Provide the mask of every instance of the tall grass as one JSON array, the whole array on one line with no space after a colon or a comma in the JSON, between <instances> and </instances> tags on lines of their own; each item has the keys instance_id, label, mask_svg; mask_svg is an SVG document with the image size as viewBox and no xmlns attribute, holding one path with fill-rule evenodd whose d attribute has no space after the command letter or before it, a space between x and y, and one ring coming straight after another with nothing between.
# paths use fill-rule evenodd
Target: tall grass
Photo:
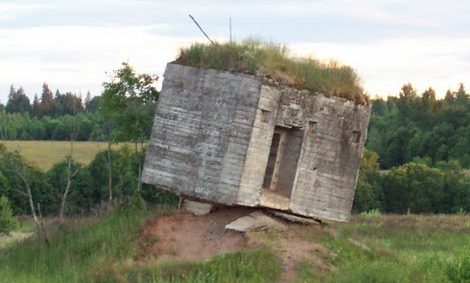
<instances>
[{"instance_id":1,"label":"tall grass","mask_svg":"<svg viewBox=\"0 0 470 283\"><path fill-rule=\"evenodd\" d=\"M206 282L210 283L227 282L238 282L243 283L247 282L260 283L276 282L280 274L279 262L274 254L270 251L266 249L258 249L249 251L242 251L224 254L215 257L207 262L197 263L188 262L186 263L164 263L160 265L150 264L130 264L130 262L124 263L120 265L107 265L97 268L89 278L93 282L156 282L154 283L167 282L177 283L182 282Z\"/></svg>"},{"instance_id":2,"label":"tall grass","mask_svg":"<svg viewBox=\"0 0 470 283\"><path fill-rule=\"evenodd\" d=\"M224 254L202 263L170 263L159 265L151 262L140 262L139 257L142 251L138 249L141 240L137 237L144 221L152 213L147 210L126 209L116 211L98 220L69 225L49 231L51 236L48 244L40 242L33 238L11 246L0 252L0 282L45 282L49 283L60 282L193 282L274 282L279 275L280 270L278 261L275 255L268 250L262 249Z\"/></svg>"},{"instance_id":3,"label":"tall grass","mask_svg":"<svg viewBox=\"0 0 470 283\"><path fill-rule=\"evenodd\" d=\"M333 61L326 63L310 58L299 58L291 57L286 46L272 43L264 43L253 40L248 40L241 43L228 43L211 45L199 44L194 44L187 48L181 49L175 63L202 68L213 68L219 70L226 70L251 74L268 76L276 82L296 88L309 90L312 94L319 92L329 95L342 97L353 101L359 104L369 104L369 99L362 89L358 75L352 68Z\"/></svg>"},{"instance_id":4,"label":"tall grass","mask_svg":"<svg viewBox=\"0 0 470 283\"><path fill-rule=\"evenodd\" d=\"M0 282L86 282L84 276L90 267L100 264L111 257L118 260L133 256L135 252L135 246L131 244L134 240L141 221L149 212L143 211L118 211L107 216L95 223L64 226L58 230L53 232L49 244L39 242L32 238L2 251L0 255Z\"/></svg>"}]
</instances>

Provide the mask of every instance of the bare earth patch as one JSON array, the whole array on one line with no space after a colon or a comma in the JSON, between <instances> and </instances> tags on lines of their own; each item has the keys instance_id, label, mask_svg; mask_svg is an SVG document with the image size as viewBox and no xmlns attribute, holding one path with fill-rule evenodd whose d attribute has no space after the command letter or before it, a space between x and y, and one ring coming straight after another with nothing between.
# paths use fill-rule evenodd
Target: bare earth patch
<instances>
[{"instance_id":1,"label":"bare earth patch","mask_svg":"<svg viewBox=\"0 0 470 283\"><path fill-rule=\"evenodd\" d=\"M167 215L160 216L150 221L145 227L143 231L144 242L146 243L143 252L146 257L152 257L156 258L158 262L169 261L197 261L206 260L216 255L226 252L236 251L247 247L247 242L244 234L232 231L225 231L225 225L247 214L252 211L244 208L232 208L230 209L220 209L203 216L197 216L185 211L177 211Z\"/></svg>"},{"instance_id":2,"label":"bare earth patch","mask_svg":"<svg viewBox=\"0 0 470 283\"><path fill-rule=\"evenodd\" d=\"M0 235L0 249L5 248L14 243L17 242L24 240L32 236L34 234L30 232L25 233L21 232L12 232L8 235Z\"/></svg>"},{"instance_id":3,"label":"bare earth patch","mask_svg":"<svg viewBox=\"0 0 470 283\"><path fill-rule=\"evenodd\" d=\"M310 240L313 233L326 233L319 225L308 225L291 223L278 219L288 226L287 231L260 230L244 233L226 230L225 225L252 212L255 209L236 207L220 208L204 216L195 216L185 211L175 211L166 215L159 216L149 221L143 229L142 234L141 261L149 260L158 263L169 261L203 261L223 253L263 246L267 246L279 256L282 266L281 282L292 282L295 278L298 264L306 261L319 269L328 270L332 268L324 259L329 252L325 247Z\"/></svg>"}]
</instances>

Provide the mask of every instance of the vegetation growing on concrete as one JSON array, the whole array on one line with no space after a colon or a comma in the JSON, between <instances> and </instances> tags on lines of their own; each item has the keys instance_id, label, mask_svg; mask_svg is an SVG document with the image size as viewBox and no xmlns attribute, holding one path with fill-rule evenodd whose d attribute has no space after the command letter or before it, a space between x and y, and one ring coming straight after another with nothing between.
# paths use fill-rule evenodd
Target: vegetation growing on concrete
<instances>
[{"instance_id":1,"label":"vegetation growing on concrete","mask_svg":"<svg viewBox=\"0 0 470 283\"><path fill-rule=\"evenodd\" d=\"M298 58L289 56L288 49L283 45L250 40L240 43L227 43L211 45L196 43L187 48L181 49L175 63L185 65L202 68L213 68L219 70L225 70L265 76L277 83L300 89L307 89L313 94L319 92L329 96L337 96L351 100L358 104L369 104L369 99L362 89L359 77L353 68L334 61L323 63L312 58Z\"/></svg>"}]
</instances>

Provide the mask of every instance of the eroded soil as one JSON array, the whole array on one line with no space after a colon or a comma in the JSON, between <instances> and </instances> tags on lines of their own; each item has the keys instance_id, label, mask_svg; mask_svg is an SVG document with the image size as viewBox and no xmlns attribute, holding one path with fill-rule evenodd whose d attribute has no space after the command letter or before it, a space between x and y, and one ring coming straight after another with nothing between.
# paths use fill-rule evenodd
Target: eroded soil
<instances>
[{"instance_id":1,"label":"eroded soil","mask_svg":"<svg viewBox=\"0 0 470 283\"><path fill-rule=\"evenodd\" d=\"M322 259L329 252L323 245L313 242L311 236L316 233L326 233L319 225L311 225L297 224L274 218L288 226L287 231L278 231L266 230L243 233L225 230L225 225L252 212L254 209L238 207L219 208L205 216L195 216L188 212L181 210L158 216L147 223L142 232L141 261L151 260L159 263L167 261L203 261L223 253L266 246L273 250L279 256L282 266L281 282L290 282L295 279L296 271L299 264L306 261L321 269L331 269L330 265Z\"/></svg>"}]
</instances>

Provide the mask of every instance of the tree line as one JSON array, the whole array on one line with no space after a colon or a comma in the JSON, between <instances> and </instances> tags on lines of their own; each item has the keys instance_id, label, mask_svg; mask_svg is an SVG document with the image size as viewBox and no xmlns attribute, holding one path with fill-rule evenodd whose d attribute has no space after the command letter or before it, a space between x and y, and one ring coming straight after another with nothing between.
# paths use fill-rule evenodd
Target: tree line
<instances>
[{"instance_id":1,"label":"tree line","mask_svg":"<svg viewBox=\"0 0 470 283\"><path fill-rule=\"evenodd\" d=\"M31 190L31 195L34 202L34 209L37 214L39 205L44 216L55 216L59 214L64 189L67 184L67 170L68 162L66 158L52 166L48 171L44 172L26 163L23 158L16 153L7 151L4 145L0 144L0 196L6 197L9 201L14 214L19 215L31 214L31 209L25 186L25 182L22 178L26 179ZM71 171L78 172L74 178L70 188L70 193L65 212L69 215L84 214L88 213L98 206L107 203L109 198L107 167L107 151L100 151L88 165L83 165L73 161ZM138 191L138 164L142 160L144 151L135 152L128 144L111 151L112 163L113 200L120 202L128 202L134 199L141 199L150 203L160 203L173 204L178 201L175 196L162 190L157 190L152 186L143 184ZM23 177L15 171L20 170Z\"/></svg>"},{"instance_id":2,"label":"tree line","mask_svg":"<svg viewBox=\"0 0 470 283\"><path fill-rule=\"evenodd\" d=\"M463 213L470 212L470 176L465 176L463 169L458 161L454 160L448 161L440 161L433 165L430 159L415 158L414 160L385 171L380 170L379 157L374 151L365 150L362 160L356 190L353 211L358 213L373 210L390 213Z\"/></svg>"},{"instance_id":3,"label":"tree line","mask_svg":"<svg viewBox=\"0 0 470 283\"><path fill-rule=\"evenodd\" d=\"M431 88L427 89L420 96L410 83L402 87L398 97L389 97L385 99L377 98L373 100L369 129L366 147L378 153L381 168L388 169L411 161L416 158L429 159L430 163L435 165L440 161L458 160L464 168L470 168L470 96L462 83L457 91L448 91L443 99L437 99L435 91Z\"/></svg>"},{"instance_id":4,"label":"tree line","mask_svg":"<svg viewBox=\"0 0 470 283\"><path fill-rule=\"evenodd\" d=\"M15 89L12 85L10 91L6 105L0 104L0 140L69 140L72 127L75 122L78 130L76 139L79 141L106 141L107 124L105 122L106 118L100 110L102 95L92 97L88 92L85 99L82 104L82 99L79 95L69 92L62 94L57 90L54 96L46 83L44 82L40 98L36 95L32 104L22 88ZM139 110L145 119L147 124L151 124L153 120L155 108L155 101L147 101L139 105ZM148 138L150 135L150 127L144 127L144 136Z\"/></svg>"},{"instance_id":5,"label":"tree line","mask_svg":"<svg viewBox=\"0 0 470 283\"><path fill-rule=\"evenodd\" d=\"M130 65L123 63L122 68L115 71L112 79L104 83L102 95L91 98L88 94L83 104L80 96L71 93L61 94L58 90L54 96L45 83L41 96L30 103L22 88L11 88L6 106L0 106L0 138L7 139L67 140L71 142L71 154L45 173L26 164L20 155L0 147L0 195L6 196L11 203L14 213L21 214L38 210L27 201L25 188L29 186L31 190L30 197L41 206L44 215L53 215L67 202L65 213L72 214L88 212L101 203L115 200L124 201L128 198L162 202L175 201L173 197L140 182L144 152L144 141L149 139L158 92L153 85L158 78L147 74L136 74ZM470 210L470 177L464 175L464 168L470 168L470 96L462 85L455 91L448 91L444 98L439 100L431 87L419 95L412 85L406 83L397 97L379 98L373 99L368 138L359 176L353 211L358 212L375 209L392 213L453 213ZM84 166L75 162L72 154L73 142L77 140L95 140L108 142L108 149L99 153L89 165ZM133 149L127 147L111 151L111 144L116 141L130 141L134 143Z\"/></svg>"}]
</instances>

